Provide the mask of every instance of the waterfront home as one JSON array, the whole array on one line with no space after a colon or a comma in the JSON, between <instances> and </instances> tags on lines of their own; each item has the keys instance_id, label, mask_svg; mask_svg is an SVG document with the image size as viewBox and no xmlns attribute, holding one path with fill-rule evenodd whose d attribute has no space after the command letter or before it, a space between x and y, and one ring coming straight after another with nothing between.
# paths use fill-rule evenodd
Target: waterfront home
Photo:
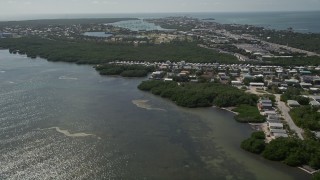
<instances>
[{"instance_id":1,"label":"waterfront home","mask_svg":"<svg viewBox=\"0 0 320 180\"><path fill-rule=\"evenodd\" d=\"M273 123L268 122L268 127L270 130L271 131L273 129L283 129L283 123L281 123L275 122L277 123L271 122Z\"/></svg>"},{"instance_id":2,"label":"waterfront home","mask_svg":"<svg viewBox=\"0 0 320 180\"><path fill-rule=\"evenodd\" d=\"M153 79L157 79L158 80L163 78L165 74L165 72L161 71L154 71L156 72L152 72L151 76Z\"/></svg>"},{"instance_id":3,"label":"waterfront home","mask_svg":"<svg viewBox=\"0 0 320 180\"><path fill-rule=\"evenodd\" d=\"M270 132L273 133L286 133L286 130L282 129L271 129Z\"/></svg>"},{"instance_id":4,"label":"waterfront home","mask_svg":"<svg viewBox=\"0 0 320 180\"><path fill-rule=\"evenodd\" d=\"M262 114L266 116L273 115L277 115L276 111L274 110L267 110L262 113Z\"/></svg>"},{"instance_id":5,"label":"waterfront home","mask_svg":"<svg viewBox=\"0 0 320 180\"><path fill-rule=\"evenodd\" d=\"M274 114L270 115L268 115L267 120L268 121L280 121L278 116Z\"/></svg>"},{"instance_id":6,"label":"waterfront home","mask_svg":"<svg viewBox=\"0 0 320 180\"><path fill-rule=\"evenodd\" d=\"M271 135L275 138L284 137L288 137L288 133L287 135L286 130L282 129L271 129L270 131Z\"/></svg>"}]
</instances>

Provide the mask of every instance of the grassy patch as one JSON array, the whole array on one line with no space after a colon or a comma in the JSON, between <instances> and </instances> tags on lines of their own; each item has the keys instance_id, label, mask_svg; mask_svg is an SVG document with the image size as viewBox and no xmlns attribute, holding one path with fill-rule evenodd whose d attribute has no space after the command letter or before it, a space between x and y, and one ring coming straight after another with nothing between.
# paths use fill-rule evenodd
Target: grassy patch
<instances>
[{"instance_id":1,"label":"grassy patch","mask_svg":"<svg viewBox=\"0 0 320 180\"><path fill-rule=\"evenodd\" d=\"M265 121L265 119L260 113L257 107L255 106L245 105L243 104L234 109L233 111L240 113L234 117L238 122L242 122L246 123L248 122L257 123L261 123Z\"/></svg>"}]
</instances>

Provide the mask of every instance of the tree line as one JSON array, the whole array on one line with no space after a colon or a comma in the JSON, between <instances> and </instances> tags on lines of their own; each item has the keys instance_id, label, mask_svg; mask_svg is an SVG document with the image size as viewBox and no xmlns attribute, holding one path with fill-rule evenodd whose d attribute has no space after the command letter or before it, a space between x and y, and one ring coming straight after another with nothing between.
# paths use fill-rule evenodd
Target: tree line
<instances>
[{"instance_id":1,"label":"tree line","mask_svg":"<svg viewBox=\"0 0 320 180\"><path fill-rule=\"evenodd\" d=\"M144 81L137 87L141 90L145 91L149 91L154 94L171 100L180 106L192 108L199 107L206 107L214 105L220 107L228 107L237 106L243 104L254 106L256 105L258 98L257 96L252 94L248 94L243 91L231 86L218 83L187 83L167 82L151 80L147 81Z\"/></svg>"},{"instance_id":2,"label":"tree line","mask_svg":"<svg viewBox=\"0 0 320 180\"><path fill-rule=\"evenodd\" d=\"M265 139L263 132L254 132L251 137L245 140L241 144L241 148L242 148L248 151L257 154L261 154L265 158L269 160L276 161L281 161L290 166L295 166L308 165L316 169L320 168L320 144L318 140L312 139L301 140L297 138L278 138L273 140L269 143L265 143L264 139Z\"/></svg>"},{"instance_id":3,"label":"tree line","mask_svg":"<svg viewBox=\"0 0 320 180\"><path fill-rule=\"evenodd\" d=\"M155 62L171 60L169 61L176 62L184 60L190 62L205 62L210 63L214 62L225 63L236 63L237 61L236 57L226 54L220 53L216 51L199 47L195 42L175 42L166 44L154 45L140 45L136 47L131 44L119 43L96 42L79 40L55 39L47 39L36 37L25 37L23 38L10 38L0 39L0 47L8 49L13 53L17 52L21 54L25 54L29 57L34 58L39 57L44 58L50 61L56 61L73 62L81 64L100 64L118 60L125 61L142 61Z\"/></svg>"},{"instance_id":4,"label":"tree line","mask_svg":"<svg viewBox=\"0 0 320 180\"><path fill-rule=\"evenodd\" d=\"M148 73L152 72L156 69L155 68L154 66L134 65L126 65L108 64L103 64L95 66L95 69L102 75L119 75L125 77L144 77L148 75Z\"/></svg>"}]
</instances>

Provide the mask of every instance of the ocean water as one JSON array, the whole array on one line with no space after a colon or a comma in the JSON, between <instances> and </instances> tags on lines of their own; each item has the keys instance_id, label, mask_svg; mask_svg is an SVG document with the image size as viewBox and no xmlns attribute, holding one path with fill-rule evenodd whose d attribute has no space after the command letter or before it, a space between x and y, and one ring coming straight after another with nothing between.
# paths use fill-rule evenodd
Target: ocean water
<instances>
[{"instance_id":1,"label":"ocean water","mask_svg":"<svg viewBox=\"0 0 320 180\"><path fill-rule=\"evenodd\" d=\"M248 13L242 12L241 13L237 12L215 13L216 12L206 13L148 13L143 14L139 13L133 14L70 14L48 15L33 15L1 16L0 21L17 20L37 19L72 18L100 18L123 17L134 17L143 19L148 18L158 18L172 16L186 16L198 18L202 19L207 18L214 18L217 22L231 24L229 23L243 24L247 24L265 27L272 29L283 30L292 27L294 31L304 33L320 33L320 24L319 19L320 15L320 11L310 11L308 12L252 12Z\"/></svg>"},{"instance_id":2,"label":"ocean water","mask_svg":"<svg viewBox=\"0 0 320 180\"><path fill-rule=\"evenodd\" d=\"M307 174L296 168L292 168L280 163L268 161L258 156L244 151L239 147L242 140L250 136L252 130L249 125L238 123L233 119L233 114L213 107L209 108L188 109L179 107L169 101L138 90L137 85L145 78L128 78L101 76L90 66L65 63L54 63L41 59L31 59L24 56L9 54L8 50L0 50L0 179L9 180L21 179L25 180L42 179L138 179L191 179L267 179L298 180L311 178Z\"/></svg>"},{"instance_id":3,"label":"ocean water","mask_svg":"<svg viewBox=\"0 0 320 180\"><path fill-rule=\"evenodd\" d=\"M264 27L271 29L281 30L285 30L292 27L295 32L306 33L320 33L320 23L319 19L320 15L320 11L315 11L313 12L274 12L252 13L218 13L196 14L193 16L200 18L205 18L210 17L215 18L217 22L227 24L246 24Z\"/></svg>"}]
</instances>

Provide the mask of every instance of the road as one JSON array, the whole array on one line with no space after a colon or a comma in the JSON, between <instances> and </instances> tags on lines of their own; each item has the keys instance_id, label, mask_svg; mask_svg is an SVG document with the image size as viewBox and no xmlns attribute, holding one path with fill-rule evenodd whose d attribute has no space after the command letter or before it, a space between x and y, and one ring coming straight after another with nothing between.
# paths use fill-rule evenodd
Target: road
<instances>
[{"instance_id":1,"label":"road","mask_svg":"<svg viewBox=\"0 0 320 180\"><path fill-rule=\"evenodd\" d=\"M267 44L272 47L278 48L276 49L282 48L286 49L292 52L303 53L304 53L308 56L320 56L320 55L314 52L312 52L296 48L295 48L288 46L278 44L265 41L263 41L261 40L262 43Z\"/></svg>"},{"instance_id":2,"label":"road","mask_svg":"<svg viewBox=\"0 0 320 180\"><path fill-rule=\"evenodd\" d=\"M226 31L223 31L223 33L215 32L217 33L221 35L221 36L225 36L234 39L241 39L252 40L259 41L263 44L270 45L268 46L275 48L273 49L278 49L283 48L288 50L292 52L303 53L304 53L308 56L320 56L320 54L313 52L308 51L296 48L290 47L291 46L282 45L265 41L262 40L256 37L252 36L246 37L242 35L234 34L230 32Z\"/></svg>"},{"instance_id":3,"label":"road","mask_svg":"<svg viewBox=\"0 0 320 180\"><path fill-rule=\"evenodd\" d=\"M295 131L297 134L299 138L303 140L304 139L302 135L303 131L302 129L297 126L296 126L291 117L289 114L290 108L288 108L284 102L280 101L280 96L282 95L278 94L274 94L276 97L277 105L279 109L282 113L283 117L289 126L291 130Z\"/></svg>"}]
</instances>

